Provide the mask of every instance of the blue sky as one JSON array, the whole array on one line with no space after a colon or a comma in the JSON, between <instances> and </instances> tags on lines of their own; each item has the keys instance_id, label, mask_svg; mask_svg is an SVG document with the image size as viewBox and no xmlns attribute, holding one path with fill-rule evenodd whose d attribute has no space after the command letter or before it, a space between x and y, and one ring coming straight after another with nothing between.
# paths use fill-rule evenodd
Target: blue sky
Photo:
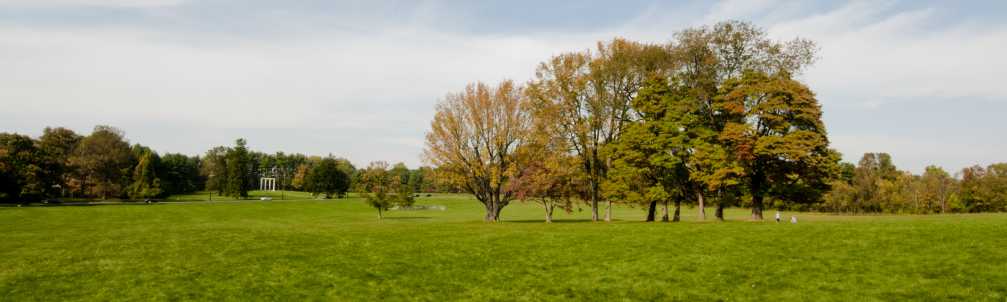
<instances>
[{"instance_id":1,"label":"blue sky","mask_svg":"<svg viewBox=\"0 0 1007 302\"><path fill-rule=\"evenodd\" d=\"M235 138L246 137L254 150L343 155L361 166L375 159L419 165L424 136L437 99L474 81L529 80L537 63L561 52L591 48L596 42L618 36L648 42L666 42L678 30L728 19L753 21L778 39L809 38L819 43L821 60L800 77L818 93L833 146L854 163L865 152L890 152L899 167L916 172L933 163L954 172L967 165L1007 161L1007 124L1001 120L1007 109L1007 59L1001 54L1007 46L1007 1L638 1L320 1L206 0L0 0L0 109L0 131L39 135L45 126L65 126L86 134L94 124L109 124L125 130L129 139L163 152L201 153L214 146L231 144Z\"/></svg>"}]
</instances>

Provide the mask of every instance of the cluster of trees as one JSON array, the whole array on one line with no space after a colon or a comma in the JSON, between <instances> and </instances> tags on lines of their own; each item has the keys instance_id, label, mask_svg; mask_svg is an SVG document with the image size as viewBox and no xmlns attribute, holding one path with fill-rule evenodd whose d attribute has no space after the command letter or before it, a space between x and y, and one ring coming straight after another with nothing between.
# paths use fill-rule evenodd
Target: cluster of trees
<instances>
[{"instance_id":1,"label":"cluster of trees","mask_svg":"<svg viewBox=\"0 0 1007 302\"><path fill-rule=\"evenodd\" d=\"M90 135L82 136L67 128L46 128L41 137L35 139L25 135L6 133L0 133L0 201L13 202L30 202L58 196L140 199L195 191L204 185L199 173L200 158L171 153L160 156L149 148L138 144L130 145L120 130L109 126L96 126Z\"/></svg>"},{"instance_id":2,"label":"cluster of trees","mask_svg":"<svg viewBox=\"0 0 1007 302\"><path fill-rule=\"evenodd\" d=\"M646 206L649 220L656 220L657 205L663 205L662 221L678 220L681 203L696 203L701 220L706 218L706 205L716 205L716 218L723 219L724 206L750 206L753 220L762 220L764 206L814 209L825 199L831 200L819 208L846 211L853 208L883 209L868 203L893 197L872 194L867 203L860 195L849 207L842 182L851 187L863 181L842 178L844 169L837 151L830 149L820 106L812 90L795 77L816 60L816 44L807 40L773 41L765 31L748 23L732 21L678 31L668 44L648 44L619 39L598 43L597 49L560 54L540 64L533 79L523 86L507 80L495 85L472 83L461 92L449 94L439 103L426 139L425 160L439 168L453 184L472 194L486 207L486 221L497 221L501 209L514 200L528 200L544 204L547 222L556 208L571 209L576 201L584 201L591 208L593 220L600 220L600 203L605 203L604 220L610 220L612 202ZM951 188L949 175L934 170L917 179L941 195ZM986 169L971 168L966 174L970 184L989 183L1003 170L997 165ZM984 209L994 209L981 201L995 199L993 191L971 189L966 194ZM898 182L900 175L872 171L859 177L878 177L885 182ZM888 190L883 183L871 186L872 193ZM949 207L951 197L939 198L942 209ZM675 214L669 214L668 203L675 204Z\"/></svg>"},{"instance_id":3,"label":"cluster of trees","mask_svg":"<svg viewBox=\"0 0 1007 302\"><path fill-rule=\"evenodd\" d=\"M304 191L328 198L345 196L351 190L363 191L371 187L364 185L365 170L358 170L348 160L329 155L325 157L282 153L269 154L248 150L245 139L238 139L232 147L221 146L210 149L202 157L171 153L160 155L148 147L138 144L131 145L120 129L107 126L96 126L90 135L82 136L67 128L46 128L41 137L35 138L20 134L0 133L0 202L32 202L55 197L96 198L114 198L140 200L207 190L222 196L247 197L250 190L258 189L261 177L276 178L277 189ZM400 163L389 170L412 192L458 192L448 181L439 180L437 170L430 167L411 169Z\"/></svg>"},{"instance_id":4,"label":"cluster of trees","mask_svg":"<svg viewBox=\"0 0 1007 302\"><path fill-rule=\"evenodd\" d=\"M938 166L930 166L920 175L898 170L892 162L891 155L884 153L866 153L856 166L846 163L841 166L842 176L830 183L832 189L824 197L824 201L816 207L823 211L853 213L906 213L921 214L938 213L1007 211L1007 164L1003 163L995 164L985 167L976 166L964 168L955 177Z\"/></svg>"}]
</instances>

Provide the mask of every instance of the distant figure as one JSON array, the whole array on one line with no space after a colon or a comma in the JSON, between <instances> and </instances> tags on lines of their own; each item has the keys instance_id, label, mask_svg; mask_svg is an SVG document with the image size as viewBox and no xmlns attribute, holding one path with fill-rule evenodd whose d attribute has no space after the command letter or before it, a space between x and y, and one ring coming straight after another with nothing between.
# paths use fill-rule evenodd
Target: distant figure
<instances>
[{"instance_id":1,"label":"distant figure","mask_svg":"<svg viewBox=\"0 0 1007 302\"><path fill-rule=\"evenodd\" d=\"M792 216L791 219L791 223L793 224L797 224L798 220L797 220L796 216Z\"/></svg>"},{"instance_id":2,"label":"distant figure","mask_svg":"<svg viewBox=\"0 0 1007 302\"><path fill-rule=\"evenodd\" d=\"M777 223L780 223L781 221L781 213L778 211L776 211L775 215L775 219Z\"/></svg>"}]
</instances>

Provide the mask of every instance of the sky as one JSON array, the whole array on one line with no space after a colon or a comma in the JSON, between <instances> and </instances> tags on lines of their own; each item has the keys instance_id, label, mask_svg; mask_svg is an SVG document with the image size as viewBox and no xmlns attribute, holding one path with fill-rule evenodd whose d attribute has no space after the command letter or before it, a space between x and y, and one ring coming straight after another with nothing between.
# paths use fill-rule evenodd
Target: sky
<instances>
[{"instance_id":1,"label":"sky","mask_svg":"<svg viewBox=\"0 0 1007 302\"><path fill-rule=\"evenodd\" d=\"M919 173L930 164L955 172L966 166L1007 161L1007 82L1007 1L783 1L773 0L673 1L443 1L203 0L0 0L0 131L38 136L46 126L64 126L86 135L96 125L111 125L124 130L128 139L159 151L197 155L215 146L232 145L236 138L246 138L253 151L345 156L359 166L378 159L418 166L435 104L447 93L461 90L468 82L529 81L537 64L556 54L592 48L597 42L619 37L646 42L665 43L680 29L742 19L763 27L773 39L807 38L819 43L819 61L799 77L818 94L832 147L843 153L846 161L856 163L864 152L889 152L899 168Z\"/></svg>"}]
</instances>

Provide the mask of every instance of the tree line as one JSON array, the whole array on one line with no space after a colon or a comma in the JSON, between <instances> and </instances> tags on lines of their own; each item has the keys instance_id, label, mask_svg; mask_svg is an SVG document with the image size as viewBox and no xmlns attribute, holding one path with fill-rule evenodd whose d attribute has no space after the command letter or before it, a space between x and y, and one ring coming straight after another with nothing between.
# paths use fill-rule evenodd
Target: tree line
<instances>
[{"instance_id":1,"label":"tree line","mask_svg":"<svg viewBox=\"0 0 1007 302\"><path fill-rule=\"evenodd\" d=\"M38 138L12 133L0 133L0 202L29 203L58 197L139 200L168 197L172 195L189 194L204 190L223 196L246 198L249 192L258 188L261 177L276 178L277 189L309 192L324 198L344 197L347 192L367 190L375 186L366 181L367 176L377 173L372 169L356 169L348 160L330 155L325 157L282 153L269 154L248 150L245 139L238 139L233 146L213 147L200 157L174 153L160 155L149 147L138 144L130 144L121 130L108 126L97 126L86 137L64 127L46 128ZM394 185L400 195L409 192L458 192L448 182L438 180L436 169L428 167L409 169L402 162L389 167L381 162L399 183Z\"/></svg>"},{"instance_id":2,"label":"tree line","mask_svg":"<svg viewBox=\"0 0 1007 302\"><path fill-rule=\"evenodd\" d=\"M866 153L856 166L849 163L841 163L841 176L830 183L831 189L816 208L821 211L851 213L910 213L914 214L980 212L1000 212L1007 211L1007 163L997 163L985 167L977 166L967 167L952 175L939 166L928 166L922 174L918 175L898 170L892 162L891 155L884 153Z\"/></svg>"},{"instance_id":3,"label":"tree line","mask_svg":"<svg viewBox=\"0 0 1007 302\"><path fill-rule=\"evenodd\" d=\"M762 220L765 207L836 211L886 211L923 213L935 211L918 196L934 190L943 210L956 209L975 211L1002 210L990 204L1003 204L1002 166L966 168L957 196L948 194L957 182L934 168L919 177L874 169L869 162L850 171L852 165L841 163L841 154L830 147L820 105L813 91L797 77L817 59L815 42L798 38L786 41L771 40L763 29L746 22L729 21L675 32L668 44L642 43L619 38L597 44L596 49L561 53L539 64L533 79L521 85L508 79L495 85L474 83L440 100L426 138L425 161L441 169L456 186L474 195L486 208L485 221L497 221L501 210L515 199L543 204L548 222L556 208L570 210L582 202L591 208L592 220L611 220L612 202L646 207L648 221L656 220L659 204L663 221L678 221L682 204L696 204L700 219L705 219L707 206L715 206L714 216L722 220L725 206L749 206L753 220Z\"/></svg>"}]
</instances>

